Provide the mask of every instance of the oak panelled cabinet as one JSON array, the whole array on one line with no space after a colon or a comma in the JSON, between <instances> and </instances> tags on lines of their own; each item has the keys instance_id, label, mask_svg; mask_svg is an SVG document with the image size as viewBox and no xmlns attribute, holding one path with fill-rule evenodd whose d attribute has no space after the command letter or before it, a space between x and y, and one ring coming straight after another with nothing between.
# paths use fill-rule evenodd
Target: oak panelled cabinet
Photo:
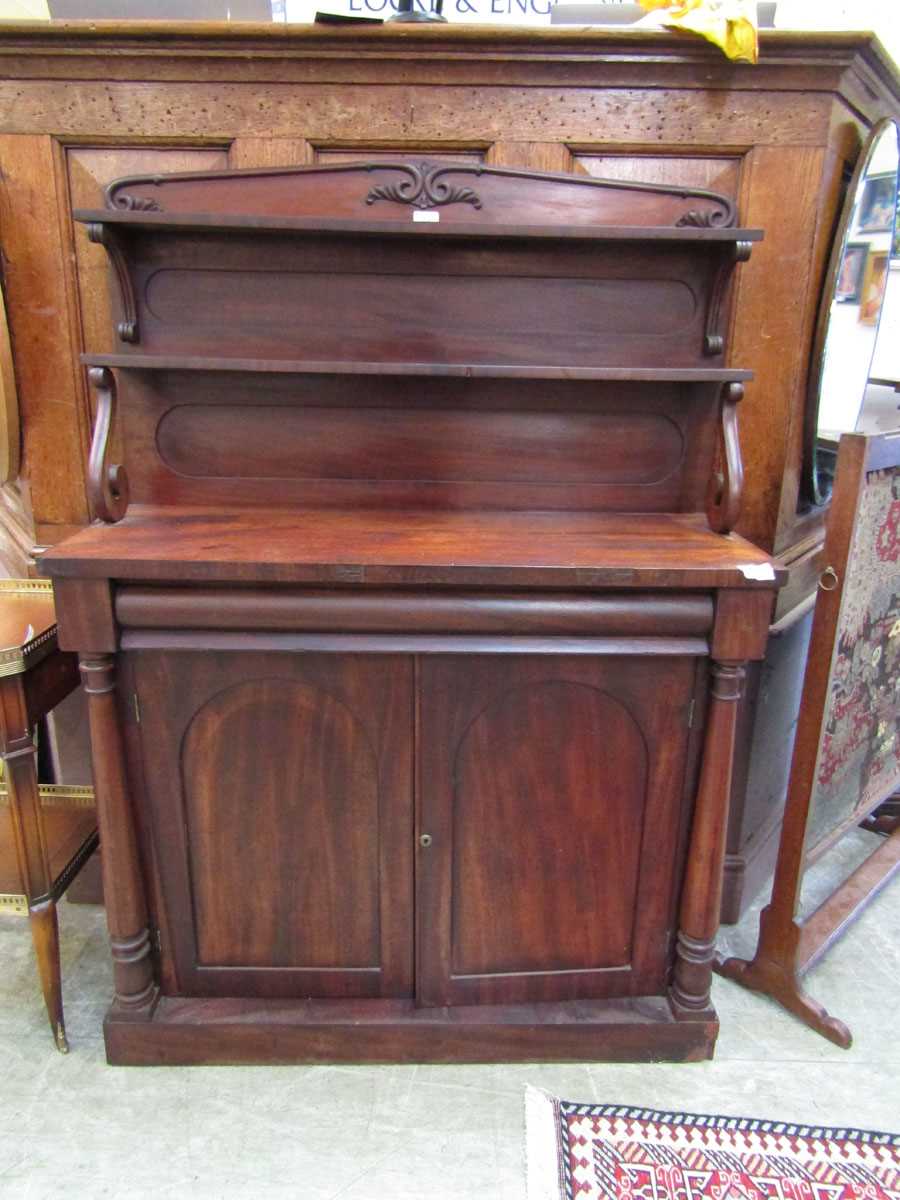
<instances>
[{"instance_id":1,"label":"oak panelled cabinet","mask_svg":"<svg viewBox=\"0 0 900 1200\"><path fill-rule=\"evenodd\" d=\"M165 1062L699 1058L712 1054L718 1025L708 992L719 909L736 706L746 660L762 658L779 574L766 554L733 533L742 485L735 413L748 372L723 365L732 276L761 232L738 227L734 202L711 191L384 156L374 162L123 179L109 186L104 209L76 213L110 255L118 347L87 361L98 404L89 483L99 521L50 552L63 646L79 651L89 706L116 992L105 1026L111 1062ZM124 465L110 464L111 429L121 424Z\"/></svg>"}]
</instances>

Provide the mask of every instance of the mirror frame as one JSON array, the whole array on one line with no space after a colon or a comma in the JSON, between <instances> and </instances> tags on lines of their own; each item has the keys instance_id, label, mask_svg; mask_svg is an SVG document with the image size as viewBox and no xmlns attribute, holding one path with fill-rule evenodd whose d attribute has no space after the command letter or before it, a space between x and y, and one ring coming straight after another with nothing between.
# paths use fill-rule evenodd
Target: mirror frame
<instances>
[{"instance_id":1,"label":"mirror frame","mask_svg":"<svg viewBox=\"0 0 900 1200\"><path fill-rule=\"evenodd\" d=\"M819 484L816 456L820 394L825 360L825 350L830 323L835 288L842 262L849 229L861 185L882 134L891 127L898 141L898 186L900 186L900 124L891 116L879 120L871 129L861 149L843 198L820 297L807 381L804 421L804 437L800 507L822 508L830 502L831 491L824 495ZM877 332L876 326L873 356Z\"/></svg>"}]
</instances>

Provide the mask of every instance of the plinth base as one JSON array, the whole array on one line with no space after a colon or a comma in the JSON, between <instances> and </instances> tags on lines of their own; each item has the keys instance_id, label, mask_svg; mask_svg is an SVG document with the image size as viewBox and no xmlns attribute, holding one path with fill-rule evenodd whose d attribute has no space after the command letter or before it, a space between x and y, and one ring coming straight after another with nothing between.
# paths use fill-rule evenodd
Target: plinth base
<instances>
[{"instance_id":1,"label":"plinth base","mask_svg":"<svg viewBox=\"0 0 900 1200\"><path fill-rule=\"evenodd\" d=\"M675 1018L667 1000L661 997L548 1004L417 1008L411 1000L304 1001L162 998L149 1016L110 1010L104 1025L108 1062L122 1065L275 1064L306 1063L479 1063L559 1061L698 1061L712 1057L719 1023L709 1012L689 1019Z\"/></svg>"}]
</instances>

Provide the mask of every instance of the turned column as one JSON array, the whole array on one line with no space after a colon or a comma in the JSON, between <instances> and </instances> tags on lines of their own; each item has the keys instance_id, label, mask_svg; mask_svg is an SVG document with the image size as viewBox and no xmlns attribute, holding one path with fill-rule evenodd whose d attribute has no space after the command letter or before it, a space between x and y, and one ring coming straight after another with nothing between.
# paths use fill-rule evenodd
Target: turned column
<instances>
[{"instance_id":1,"label":"turned column","mask_svg":"<svg viewBox=\"0 0 900 1200\"><path fill-rule=\"evenodd\" d=\"M134 1010L151 1006L157 996L150 951L147 909L125 767L125 760L116 702L115 657L111 654L81 654L79 658L84 690L88 698L95 790L101 838L104 893L114 970L115 998L118 1008Z\"/></svg>"},{"instance_id":2,"label":"turned column","mask_svg":"<svg viewBox=\"0 0 900 1200\"><path fill-rule=\"evenodd\" d=\"M728 812L737 712L745 674L742 662L713 662L711 666L711 689L700 780L694 813L686 875L682 892L673 981L670 994L675 1013L693 1017L711 1008L710 993L716 938L719 926Z\"/></svg>"}]
</instances>

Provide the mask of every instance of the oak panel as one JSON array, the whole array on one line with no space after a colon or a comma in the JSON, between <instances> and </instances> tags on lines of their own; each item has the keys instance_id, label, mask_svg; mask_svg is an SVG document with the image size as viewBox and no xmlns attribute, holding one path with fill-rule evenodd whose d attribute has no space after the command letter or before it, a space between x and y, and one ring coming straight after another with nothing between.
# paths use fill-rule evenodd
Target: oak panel
<instances>
[{"instance_id":1,"label":"oak panel","mask_svg":"<svg viewBox=\"0 0 900 1200\"><path fill-rule=\"evenodd\" d=\"M294 137L275 138L265 137L235 137L228 148L228 166L232 169L240 169L281 167L308 164L312 162L312 147L305 139Z\"/></svg>"},{"instance_id":2,"label":"oak panel","mask_svg":"<svg viewBox=\"0 0 900 1200\"><path fill-rule=\"evenodd\" d=\"M362 142L354 146L316 145L311 147L308 162L320 165L356 162L395 162L399 155L413 154L429 161L447 161L476 164L485 160L484 148L456 149L442 147L441 143L398 142L393 148L375 147Z\"/></svg>"},{"instance_id":3,"label":"oak panel","mask_svg":"<svg viewBox=\"0 0 900 1200\"><path fill-rule=\"evenodd\" d=\"M574 168L594 177L630 181L638 181L700 188L717 192L735 198L739 191L742 157L738 155L699 156L693 154L686 148L676 153L663 154L641 153L636 151L600 152L587 147L571 149Z\"/></svg>"},{"instance_id":4,"label":"oak panel","mask_svg":"<svg viewBox=\"0 0 900 1200\"><path fill-rule=\"evenodd\" d=\"M4 287L19 397L23 444L21 475L27 486L35 519L52 524L83 524L87 513L83 474L86 452L86 415L81 411L76 346L71 339L63 228L64 221L56 192L57 160L53 139L47 135L19 136L0 133L2 184L0 188L0 236L2 240ZM6 539L9 556L17 557L17 548Z\"/></svg>"},{"instance_id":5,"label":"oak panel","mask_svg":"<svg viewBox=\"0 0 900 1200\"><path fill-rule=\"evenodd\" d=\"M352 81L352 103L345 83L281 83L252 78L244 82L182 82L86 80L79 85L77 103L65 80L0 80L0 108L9 114L6 128L15 133L38 133L51 128L64 137L103 137L112 131L121 138L162 138L183 136L186 129L196 138L216 139L224 136L290 138L300 130L309 141L359 143L361 114L365 114L365 141L394 144L409 137L414 113L414 137L419 143L476 139L489 144L500 140L556 141L578 143L739 146L759 143L815 146L827 127L831 98L827 93L806 95L803 104L773 106L770 96L744 91L729 92L725 104L720 90L673 86L666 94L646 89L646 77L635 87L598 87L595 67L592 80L579 86L475 85L455 86L445 78L444 87L398 84L395 75L381 86Z\"/></svg>"},{"instance_id":6,"label":"oak panel","mask_svg":"<svg viewBox=\"0 0 900 1200\"><path fill-rule=\"evenodd\" d=\"M819 150L794 148L778 150L758 145L746 156L746 192L742 202L742 219L762 223L766 229L766 237L736 277L733 302L739 315L734 327L729 358L736 363L753 362L755 375L739 411L746 477L760 482L747 489L738 529L757 544L772 550L775 543L780 499L787 467L788 433L792 423L801 417L809 348L801 334L807 305L815 307L817 297L808 293L824 154Z\"/></svg>"}]
</instances>

